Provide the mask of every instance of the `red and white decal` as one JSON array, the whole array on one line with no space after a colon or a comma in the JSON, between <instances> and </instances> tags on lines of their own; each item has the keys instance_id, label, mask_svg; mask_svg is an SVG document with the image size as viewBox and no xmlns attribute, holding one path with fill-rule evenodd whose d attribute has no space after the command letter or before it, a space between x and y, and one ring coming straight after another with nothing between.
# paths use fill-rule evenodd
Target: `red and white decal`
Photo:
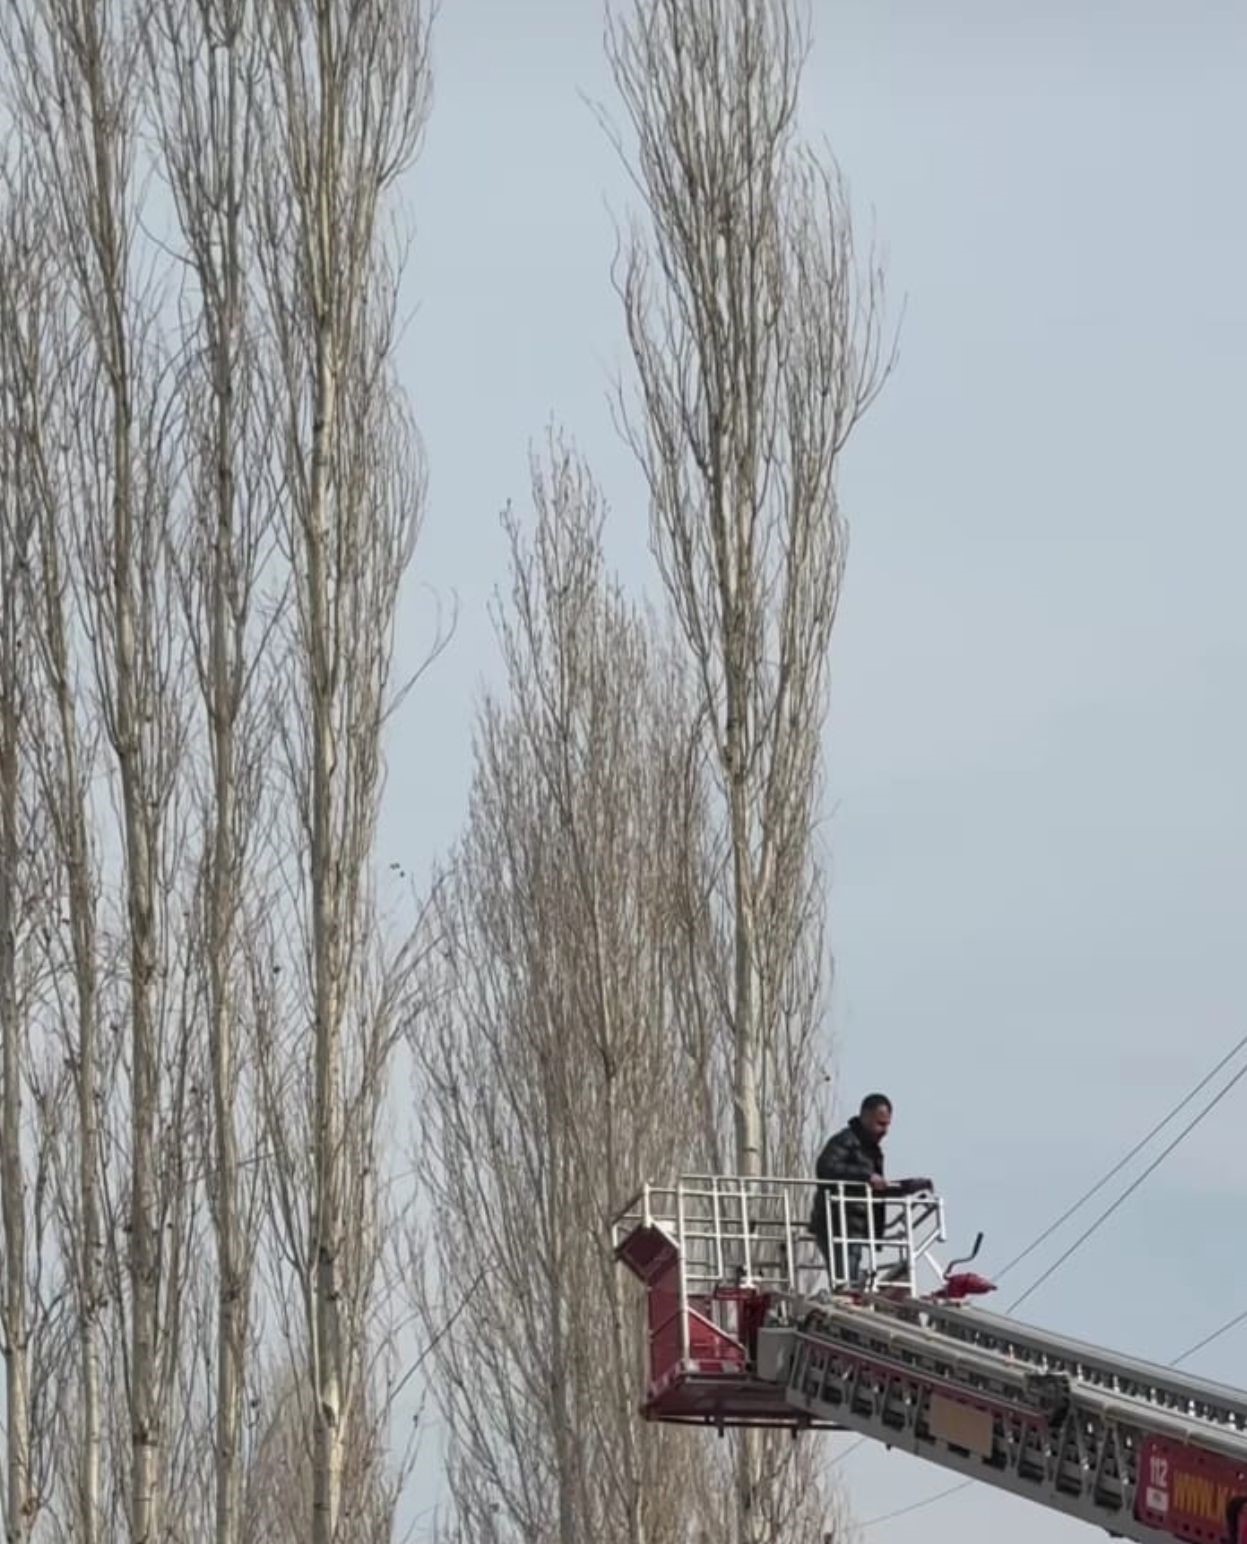
<instances>
[{"instance_id":1,"label":"red and white decal","mask_svg":"<svg viewBox=\"0 0 1247 1544\"><path fill-rule=\"evenodd\" d=\"M1137 1520L1190 1544L1247 1544L1247 1467L1214 1453L1161 1438L1147 1438L1140 1449L1135 1511Z\"/></svg>"}]
</instances>

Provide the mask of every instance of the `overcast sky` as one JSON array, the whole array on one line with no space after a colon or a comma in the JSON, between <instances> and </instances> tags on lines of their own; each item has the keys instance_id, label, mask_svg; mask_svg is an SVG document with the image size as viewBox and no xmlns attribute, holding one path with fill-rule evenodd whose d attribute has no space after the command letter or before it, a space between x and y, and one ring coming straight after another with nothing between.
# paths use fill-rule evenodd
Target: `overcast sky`
<instances>
[{"instance_id":1,"label":"overcast sky","mask_svg":"<svg viewBox=\"0 0 1247 1544\"><path fill-rule=\"evenodd\" d=\"M853 536L827 740L831 795L825 827L837 972L832 1014L846 1106L869 1085L894 1095L893 1170L934 1174L959 1237L986 1230L985 1266L1001 1265L1128 1148L1247 1028L1242 942L1247 868L1243 432L1247 249L1241 160L1247 114L1247 10L1227 0L816 0L816 49L805 81L805 127L835 145L861 214L887 244L892 295L906 306L899 371L846 455L842 490ZM526 496L528 447L554 419L576 437L613 501L612 557L635 584L653 584L640 488L606 411L610 372L623 362L620 312L609 283L613 215L627 212L629 192L583 98L606 95L599 0L445 0L436 33L436 103L423 159L408 188L417 228L403 365L428 448L431 505L400 641L410 658L429 627L428 586L461 606L456 641L408 704L392 740L384 852L419 870L452 840L464 808L473 698L498 667L485 604L506 573L498 510ZM1026 1307L1029 1320L1165 1361L1247 1304L1247 1080ZM1009 1536L1014 1544L1090 1539L1092 1531L976 1486L866 1535L898 1544ZM838 1470L863 1521L945 1488L944 1471L863 1447ZM1247 1386L1247 1326L1191 1362L1191 1369ZM1008 1277L1003 1307L1078 1229ZM428 1461L413 1505L437 1500L436 1463ZM823 1437L830 1462L846 1439Z\"/></svg>"}]
</instances>

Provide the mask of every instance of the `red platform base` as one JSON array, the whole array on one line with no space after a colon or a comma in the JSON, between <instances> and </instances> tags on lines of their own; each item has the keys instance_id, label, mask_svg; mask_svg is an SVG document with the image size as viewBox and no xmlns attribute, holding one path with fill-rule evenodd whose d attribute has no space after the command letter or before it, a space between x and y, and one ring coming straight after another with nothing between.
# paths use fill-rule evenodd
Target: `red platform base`
<instances>
[{"instance_id":1,"label":"red platform base","mask_svg":"<svg viewBox=\"0 0 1247 1544\"><path fill-rule=\"evenodd\" d=\"M646 1419L666 1423L699 1425L723 1428L738 1426L836 1430L843 1429L834 1423L820 1421L785 1404L783 1386L753 1380L746 1375L705 1375L694 1372L682 1373L677 1367L661 1385L652 1389L641 1409Z\"/></svg>"}]
</instances>

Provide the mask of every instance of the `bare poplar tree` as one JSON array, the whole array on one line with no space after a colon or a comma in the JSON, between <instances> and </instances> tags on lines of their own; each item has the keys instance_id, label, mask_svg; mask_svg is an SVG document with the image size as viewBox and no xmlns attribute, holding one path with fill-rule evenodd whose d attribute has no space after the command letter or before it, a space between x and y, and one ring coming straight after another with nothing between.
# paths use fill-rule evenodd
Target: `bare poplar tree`
<instances>
[{"instance_id":1,"label":"bare poplar tree","mask_svg":"<svg viewBox=\"0 0 1247 1544\"><path fill-rule=\"evenodd\" d=\"M385 223L390 191L417 151L429 99L429 15L420 0L300 0L263 13L267 59L261 108L265 121L258 237L272 359L269 419L277 434L287 551L295 579L288 727L292 789L306 862L294 881L309 977L294 1065L308 1067L304 1130L312 1167L305 1192L292 1187L301 1159L289 1135L290 1106L270 1093L283 1231L303 1296L312 1438L312 1539L324 1544L338 1537L352 1422L358 1417L376 1253L365 1233L375 1224L376 1124L383 1102L400 965L370 1002L373 848L381 782L382 732L395 693L390 680L395 609L419 526L423 489L416 437L392 381L398 265ZM311 1197L310 1216L299 1219L305 1194Z\"/></svg>"},{"instance_id":2,"label":"bare poplar tree","mask_svg":"<svg viewBox=\"0 0 1247 1544\"><path fill-rule=\"evenodd\" d=\"M73 1086L77 1123L67 1144L52 1092L39 1112L57 1150L67 1149L53 1176L63 1222L60 1238L75 1307L78 1368L67 1444L76 1473L72 1508L74 1536L86 1544L97 1544L101 1519L102 1414L101 1385L102 1234L99 1181L100 1109L108 1085L98 1043L99 964L96 869L89 803L96 733L91 712L78 688L74 635L73 554L65 456L72 408L67 387L74 353L63 309L57 306L51 201L25 176L12 194L22 214L20 247L8 248L14 265L0 291L0 315L5 381L17 442L21 444L20 496L32 522L22 588L9 593L25 602L33 677L27 699L30 752L49 839L49 895L65 925L46 931L46 968L54 1035Z\"/></svg>"},{"instance_id":3,"label":"bare poplar tree","mask_svg":"<svg viewBox=\"0 0 1247 1544\"><path fill-rule=\"evenodd\" d=\"M311 1446L288 1481L306 1489L318 1541L382 1537L403 1472L385 1437L399 1375L393 1356L395 1207L381 1181L389 1060L412 1004L418 930L388 939L372 875L384 721L402 690L391 678L394 612L418 528L424 493L415 436L392 378L399 262L387 225L390 190L414 154L427 107L429 23L418 0L307 0L274 9L242 0L37 0L4 13L5 94L21 128L16 155L39 216L28 290L0 294L6 441L6 533L24 544L3 549L28 620L30 773L51 837L39 879L64 925L43 930L47 1045L27 1060L41 1147L38 1196L52 1196L78 1349L57 1400L56 1432L73 1491L49 1504L49 1538L158 1540L175 1526L231 1544L241 1540L266 1384L256 1343L274 1321L303 1361L296 1430ZM33 1207L23 1247L21 1146L0 1149L11 1348L26 1352L17 1324L61 1325L23 1262L40 1256L46 1205ZM276 1202L267 1242L288 1252L286 1280L260 1304L255 1283L261 1199ZM10 1425L9 1482L44 1500L43 1455L21 1457L21 1413ZM155 170L173 195L174 233L149 240L142 183ZM53 1365L36 1347L27 1408L45 1408ZM4 1081L6 1143L20 1131L21 1070ZM4 1048L21 1060L27 1023L3 997ZM282 1323L293 1281L299 1323ZM6 674L4 726L16 721Z\"/></svg>"},{"instance_id":4,"label":"bare poplar tree","mask_svg":"<svg viewBox=\"0 0 1247 1544\"><path fill-rule=\"evenodd\" d=\"M431 1349L432 1386L449 1428L450 1538L639 1544L693 1540L708 1487L706 1450L696 1437L643 1427L635 1414L640 1328L609 1250L608 1221L644 1173L682 1167L700 1148L698 1121L686 1117L687 1082L676 1025L685 961L673 921L687 820L685 760L691 728L683 683L650 619L632 607L606 576L601 547L602 502L585 469L557 442L547 464L534 468L535 519L531 539L509 518L513 571L508 604L497 615L507 673L506 696L481 708L467 827L440 888L438 991L414 1042L426 1097L429 1239L413 1252L413 1277Z\"/></svg>"},{"instance_id":5,"label":"bare poplar tree","mask_svg":"<svg viewBox=\"0 0 1247 1544\"><path fill-rule=\"evenodd\" d=\"M844 532L836 495L838 456L887 374L879 269L859 264L840 174L797 143L796 116L807 40L797 0L623 0L608 26L607 53L632 141L615 136L640 192L645 213L626 246L619 282L638 385L637 402L624 408L626 429L648 483L654 548L701 687L707 743L719 785L728 872L723 898L733 954L722 1019L731 1043L735 1150L738 1171L750 1175L797 1157L804 1132L791 1101L805 1101L812 1061L783 1048L787 1031L807 1041L820 996L821 962L810 950L821 916L812 855L830 639L843 572ZM742 1544L783 1537L765 1523L772 1501L761 1444L747 1436L740 1448L738 1535Z\"/></svg>"},{"instance_id":6,"label":"bare poplar tree","mask_svg":"<svg viewBox=\"0 0 1247 1544\"><path fill-rule=\"evenodd\" d=\"M136 255L137 197L134 181L140 47L137 11L92 0L39 0L5 14L10 92L53 225L61 304L69 314L71 387L63 509L72 510L74 559L81 565L81 605L120 810L123 973L117 980L115 1008L128 1024L125 1216L117 1215L119 1197L101 1185L101 1206L128 1251L123 1268L112 1269L114 1302L124 1303L128 1334L123 1369L129 1450L128 1521L135 1544L153 1544L160 1532L165 1427L173 1391L188 1227L177 1124L187 1097L190 1041L174 900L182 841L177 800L184 744L183 652L169 564L171 504L162 361L153 330L155 304ZM162 1088L166 1076L171 1104L163 1111Z\"/></svg>"},{"instance_id":7,"label":"bare poplar tree","mask_svg":"<svg viewBox=\"0 0 1247 1544\"><path fill-rule=\"evenodd\" d=\"M33 906L28 764L29 738L22 733L30 704L32 651L29 645L27 572L32 548L31 503L25 487L23 435L10 342L0 328L0 596L5 597L0 614L0 1211L2 1215L4 1270L0 1315L5 1372L5 1538L11 1544L27 1539L37 1504L32 1488L28 1332L27 1160L23 1151L25 1070L31 1005L19 979L22 940L31 930ZM0 314L15 315L31 288L32 258L19 202L4 211L4 226L0 233Z\"/></svg>"},{"instance_id":8,"label":"bare poplar tree","mask_svg":"<svg viewBox=\"0 0 1247 1544\"><path fill-rule=\"evenodd\" d=\"M59 1412L73 1404L72 1312L74 1263L54 1225L62 1165L75 1151L72 1130L66 1130L73 1062L61 1033L61 960L58 948L63 889L57 838L58 806L47 797L45 673L41 667L42 418L39 370L47 344L50 294L46 208L22 165L9 165L0 228L0 591L6 599L0 619L0 997L3 1049L2 1174L4 1233L3 1335L6 1360L5 1530L10 1541L34 1536L37 1523L56 1517L58 1476L64 1465Z\"/></svg>"},{"instance_id":9,"label":"bare poplar tree","mask_svg":"<svg viewBox=\"0 0 1247 1544\"><path fill-rule=\"evenodd\" d=\"M218 1544L236 1544L240 1536L243 1420L259 1187L256 1166L240 1167L239 1130L246 1082L237 1023L240 1011L238 938L254 857L256 819L266 804L267 737L265 656L280 609L263 605L262 583L271 565L275 518L258 410L256 330L248 302L248 284L256 276L248 234L256 171L255 142L263 129L254 106L265 53L249 0L162 0L149 13L145 36L164 171L171 188L193 285L182 301L186 364L181 377L184 477L188 494L188 541L179 555L180 582L195 659L210 770L204 801L201 897L211 1095L209 1193L216 1246L215 1538Z\"/></svg>"}]
</instances>

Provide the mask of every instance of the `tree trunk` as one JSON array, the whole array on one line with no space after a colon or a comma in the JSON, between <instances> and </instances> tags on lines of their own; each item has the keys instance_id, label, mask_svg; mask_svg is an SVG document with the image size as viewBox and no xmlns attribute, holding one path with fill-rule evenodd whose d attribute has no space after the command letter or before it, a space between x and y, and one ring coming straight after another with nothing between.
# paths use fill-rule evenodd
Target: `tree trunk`
<instances>
[{"instance_id":1,"label":"tree trunk","mask_svg":"<svg viewBox=\"0 0 1247 1544\"><path fill-rule=\"evenodd\" d=\"M334 1544L340 1507L343 1453L346 1441L340 1309L342 1146L339 948L341 920L332 816L335 805L334 683L327 564L330 460L337 410L333 291L334 101L329 7L322 3L319 18L320 69L322 73L321 158L317 237L321 291L317 296L311 485L306 548L312 693L312 821L311 866L313 915L315 1046L313 1281L312 1367L314 1387L313 1544Z\"/></svg>"},{"instance_id":2,"label":"tree trunk","mask_svg":"<svg viewBox=\"0 0 1247 1544\"><path fill-rule=\"evenodd\" d=\"M116 131L104 77L107 59L97 0L83 6L84 68L89 99L93 157L91 193L101 298L107 325L101 343L111 396L112 546L112 604L113 740L121 787L129 945L131 1060L129 1268L131 1299L130 1371L131 1431L130 1521L133 1544L157 1544L160 1517L158 1399L158 1240L156 1235L155 1158L159 1081L153 1011L156 958L154 877L155 869L148 784L142 746L142 722L157 710L143 699L139 661L140 639L135 583L134 441L130 347L126 329L125 257L116 201L119 195Z\"/></svg>"},{"instance_id":3,"label":"tree trunk","mask_svg":"<svg viewBox=\"0 0 1247 1544\"><path fill-rule=\"evenodd\" d=\"M17 532L0 530L0 550L6 560L0 566L5 602L0 627L0 1072L3 1078L3 1131L0 1135L0 1199L3 1218L4 1261L3 1344L6 1391L6 1544L19 1544L28 1537L32 1520L26 1284L27 1257L25 1176L22 1149L22 1048L24 1036L17 986L17 939L20 899L19 866L20 859L19 810L21 765L19 747L20 707L18 597L25 554L15 545Z\"/></svg>"},{"instance_id":4,"label":"tree trunk","mask_svg":"<svg viewBox=\"0 0 1247 1544\"><path fill-rule=\"evenodd\" d=\"M136 674L135 611L130 568L132 537L128 468L129 447L128 424L123 404L119 403L116 430L117 478L115 540L116 749L120 768L126 855L130 952L132 1088L131 1133L130 1277L132 1310L131 1343L131 1425L132 1435L131 1526L134 1544L157 1544L159 1520L159 1440L157 1400L158 1283L154 1169L159 1079L152 1011L152 989L156 973L151 838L145 805L146 787L142 772Z\"/></svg>"},{"instance_id":5,"label":"tree trunk","mask_svg":"<svg viewBox=\"0 0 1247 1544\"><path fill-rule=\"evenodd\" d=\"M238 1544L241 1519L241 1436L250 1286L239 1229L239 1176L235 1102L237 1087L232 974L240 879L235 839L237 750L236 731L241 683L230 600L235 538L235 362L240 324L241 253L238 224L241 195L238 186L238 64L235 45L227 57L225 166L220 168L225 187L223 302L217 321L214 377L217 510L210 573L210 694L214 776L213 838L208 949L216 1181L214 1218L218 1258L215 1544Z\"/></svg>"},{"instance_id":6,"label":"tree trunk","mask_svg":"<svg viewBox=\"0 0 1247 1544\"><path fill-rule=\"evenodd\" d=\"M616 1395L620 1410L619 1426L622 1437L620 1461L622 1471L627 1523L627 1544L647 1544L643 1507L644 1493L632 1384L636 1371L636 1361L628 1355L629 1341L627 1330L629 1315L624 1299L624 1274L611 1254L606 1260L607 1294L611 1319L611 1347ZM603 1124L605 1185L608 1214L621 1194L629 1193L635 1176L620 1177L616 1152L616 1093L614 1077L608 1070ZM603 1021L608 1017L604 991L599 993ZM608 1218L604 1217L600 1225L603 1235Z\"/></svg>"},{"instance_id":7,"label":"tree trunk","mask_svg":"<svg viewBox=\"0 0 1247 1544\"><path fill-rule=\"evenodd\" d=\"M728 787L728 807L733 865L733 1094L736 1170L744 1178L762 1173L763 1119L759 1070L762 1051L762 1029L757 987L755 895L745 728L749 697L739 590L724 584L723 661L726 705L724 769ZM763 1544L765 1533L758 1513L763 1447L760 1433L743 1427L738 1436L736 1471L738 1544Z\"/></svg>"},{"instance_id":8,"label":"tree trunk","mask_svg":"<svg viewBox=\"0 0 1247 1544\"><path fill-rule=\"evenodd\" d=\"M215 793L208 946L210 1032L214 1120L215 1199L214 1210L218 1263L215 1533L217 1544L238 1544L241 1487L240 1442L248 1308L238 1232L238 1152L234 1107L236 1085L231 960L236 914L234 707L230 683L229 628L226 588L232 541L233 475L227 391L218 395L220 444L218 530L213 555L211 644Z\"/></svg>"},{"instance_id":9,"label":"tree trunk","mask_svg":"<svg viewBox=\"0 0 1247 1544\"><path fill-rule=\"evenodd\" d=\"M317 655L313 734L313 800L312 873L315 974L314 1216L311 1236L314 1255L313 1374L315 1390L313 1544L334 1544L340 1505L343 1449L346 1442L340 1314L342 1115L340 1103L340 1003L337 956L338 921L332 838L333 729L324 652L316 643L328 625L323 558L324 471L322 446L314 455L313 532L308 541L314 651ZM322 425L332 419L333 387L326 370L321 380L324 390L318 415Z\"/></svg>"},{"instance_id":10,"label":"tree trunk","mask_svg":"<svg viewBox=\"0 0 1247 1544\"><path fill-rule=\"evenodd\" d=\"M82 1222L75 1255L79 1359L81 1376L80 1449L77 1468L78 1524L82 1544L97 1544L100 1532L102 1437L101 1426L100 1263L103 1246L98 1179L99 1130L95 913L91 885L87 815L80 762L78 728L71 688L59 552L58 511L46 483L41 484L40 517L44 663L55 712L59 748L48 747L48 755L58 762L59 776L45 779L45 793L58 804L54 818L67 890L77 1029L74 1074L78 1119L78 1200Z\"/></svg>"}]
</instances>

